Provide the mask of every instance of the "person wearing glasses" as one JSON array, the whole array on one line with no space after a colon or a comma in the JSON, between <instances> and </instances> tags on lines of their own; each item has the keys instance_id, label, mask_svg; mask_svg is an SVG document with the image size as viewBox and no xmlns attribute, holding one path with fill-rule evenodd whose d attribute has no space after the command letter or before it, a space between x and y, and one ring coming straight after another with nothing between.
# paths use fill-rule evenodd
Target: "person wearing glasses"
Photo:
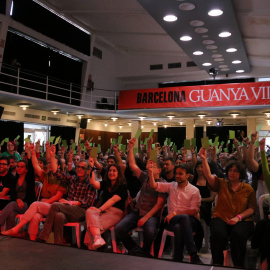
<instances>
[{"instance_id":1,"label":"person wearing glasses","mask_svg":"<svg viewBox=\"0 0 270 270\"><path fill-rule=\"evenodd\" d=\"M19 162L20 159L21 161L21 157L20 155L17 151L17 146L15 142L13 141L8 141L7 144L7 151L3 152L1 156L2 157L8 157L12 155L16 155L15 156ZM1 152L1 147L0 150Z\"/></svg>"},{"instance_id":2,"label":"person wearing glasses","mask_svg":"<svg viewBox=\"0 0 270 270\"><path fill-rule=\"evenodd\" d=\"M9 158L5 157L0 157L0 212L10 201L10 196L9 192L11 188L15 185L15 177L11 174L9 170L10 164Z\"/></svg>"},{"instance_id":3,"label":"person wearing glasses","mask_svg":"<svg viewBox=\"0 0 270 270\"><path fill-rule=\"evenodd\" d=\"M34 171L31 159L29 159L27 163L25 160L18 161L16 171L17 169L17 173L15 179L15 185L11 187L10 192L11 202L4 208L0 214L0 226L2 226L6 223L6 229L8 230L15 226L15 219L18 214L24 214L30 205L36 200L35 189L35 178ZM25 145L26 149L28 150L29 145Z\"/></svg>"},{"instance_id":4,"label":"person wearing glasses","mask_svg":"<svg viewBox=\"0 0 270 270\"><path fill-rule=\"evenodd\" d=\"M55 157L56 149L55 145L51 145L49 152L50 152L51 168L53 175L58 179L64 184L68 186L68 192L67 199L61 199L57 202L54 202L51 206L45 222L44 227L42 231L36 241L45 243L48 239L53 227L54 227L54 243L58 245L63 245L63 227L65 223L70 222L77 222L81 221L85 219L85 215L86 209L90 207L94 201L96 193L95 188L90 184L89 179L89 175L92 169L86 160L81 160L76 167L76 171L77 175L72 176L63 172L57 168L57 165Z\"/></svg>"},{"instance_id":5,"label":"person wearing glasses","mask_svg":"<svg viewBox=\"0 0 270 270\"><path fill-rule=\"evenodd\" d=\"M101 199L99 203L100 207L90 207L86 212L87 229L84 242L90 250L95 250L100 247L106 244L105 240L101 237L101 233L103 233L107 230L114 226L123 218L125 209L125 204L127 197L127 187L125 179L122 171L120 165L113 164L108 166L104 179L100 182L95 180L94 174L91 175L90 180L91 185L99 191L101 191L100 197ZM93 166L94 164L94 160L91 156L88 162Z\"/></svg>"}]
</instances>

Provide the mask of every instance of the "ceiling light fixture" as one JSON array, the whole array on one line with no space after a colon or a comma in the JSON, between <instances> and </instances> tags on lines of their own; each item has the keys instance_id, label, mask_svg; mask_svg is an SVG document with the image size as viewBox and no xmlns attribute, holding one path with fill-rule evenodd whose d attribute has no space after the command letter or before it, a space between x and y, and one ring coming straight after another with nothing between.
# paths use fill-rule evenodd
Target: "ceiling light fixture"
<instances>
[{"instance_id":1,"label":"ceiling light fixture","mask_svg":"<svg viewBox=\"0 0 270 270\"><path fill-rule=\"evenodd\" d=\"M144 127L142 124L141 128L143 129Z\"/></svg>"},{"instance_id":2,"label":"ceiling light fixture","mask_svg":"<svg viewBox=\"0 0 270 270\"><path fill-rule=\"evenodd\" d=\"M18 104L20 108L23 108L21 109L25 110L32 104L24 103L20 103L22 104Z\"/></svg>"},{"instance_id":3,"label":"ceiling light fixture","mask_svg":"<svg viewBox=\"0 0 270 270\"><path fill-rule=\"evenodd\" d=\"M119 118L115 117L110 118L114 121L115 121Z\"/></svg>"},{"instance_id":4,"label":"ceiling light fixture","mask_svg":"<svg viewBox=\"0 0 270 270\"><path fill-rule=\"evenodd\" d=\"M173 22L177 20L178 18L174 15L167 15L163 17L163 20L167 22Z\"/></svg>"},{"instance_id":5,"label":"ceiling light fixture","mask_svg":"<svg viewBox=\"0 0 270 270\"><path fill-rule=\"evenodd\" d=\"M176 116L173 115L168 115L167 117L171 120Z\"/></svg>"},{"instance_id":6,"label":"ceiling light fixture","mask_svg":"<svg viewBox=\"0 0 270 270\"><path fill-rule=\"evenodd\" d=\"M109 125L106 123L104 123L104 126L107 127Z\"/></svg>"},{"instance_id":7,"label":"ceiling light fixture","mask_svg":"<svg viewBox=\"0 0 270 270\"><path fill-rule=\"evenodd\" d=\"M204 53L201 51L195 51L194 50L193 55L202 55Z\"/></svg>"},{"instance_id":8,"label":"ceiling light fixture","mask_svg":"<svg viewBox=\"0 0 270 270\"><path fill-rule=\"evenodd\" d=\"M59 111L58 109L55 109L50 111L55 115L60 112Z\"/></svg>"},{"instance_id":9,"label":"ceiling light fixture","mask_svg":"<svg viewBox=\"0 0 270 270\"><path fill-rule=\"evenodd\" d=\"M93 119L89 118L88 117L87 122L89 122Z\"/></svg>"},{"instance_id":10,"label":"ceiling light fixture","mask_svg":"<svg viewBox=\"0 0 270 270\"><path fill-rule=\"evenodd\" d=\"M153 122L153 125L156 126L158 122Z\"/></svg>"},{"instance_id":11,"label":"ceiling light fixture","mask_svg":"<svg viewBox=\"0 0 270 270\"><path fill-rule=\"evenodd\" d=\"M203 117L207 115L204 114L198 114L198 115L200 118L201 119L205 118Z\"/></svg>"},{"instance_id":12,"label":"ceiling light fixture","mask_svg":"<svg viewBox=\"0 0 270 270\"><path fill-rule=\"evenodd\" d=\"M238 64L242 62L241 60L235 60L231 62L234 64Z\"/></svg>"},{"instance_id":13,"label":"ceiling light fixture","mask_svg":"<svg viewBox=\"0 0 270 270\"><path fill-rule=\"evenodd\" d=\"M238 50L235 48L229 48L225 50L228 52L236 52Z\"/></svg>"},{"instance_id":14,"label":"ceiling light fixture","mask_svg":"<svg viewBox=\"0 0 270 270\"><path fill-rule=\"evenodd\" d=\"M240 114L238 113L230 113L231 117L232 115L234 119L235 118Z\"/></svg>"},{"instance_id":15,"label":"ceiling light fixture","mask_svg":"<svg viewBox=\"0 0 270 270\"><path fill-rule=\"evenodd\" d=\"M219 9L212 9L214 10L210 10L208 13L209 16L219 16L223 14L223 11Z\"/></svg>"},{"instance_id":16,"label":"ceiling light fixture","mask_svg":"<svg viewBox=\"0 0 270 270\"><path fill-rule=\"evenodd\" d=\"M180 40L183 41L188 41L192 40L192 37L188 36L184 36L180 37Z\"/></svg>"},{"instance_id":17,"label":"ceiling light fixture","mask_svg":"<svg viewBox=\"0 0 270 270\"><path fill-rule=\"evenodd\" d=\"M229 32L221 32L219 35L219 37L227 37L231 36L231 33Z\"/></svg>"},{"instance_id":18,"label":"ceiling light fixture","mask_svg":"<svg viewBox=\"0 0 270 270\"><path fill-rule=\"evenodd\" d=\"M121 125L118 126L121 130L123 126Z\"/></svg>"},{"instance_id":19,"label":"ceiling light fixture","mask_svg":"<svg viewBox=\"0 0 270 270\"><path fill-rule=\"evenodd\" d=\"M265 117L270 117L270 112L265 112L263 113L267 116Z\"/></svg>"},{"instance_id":20,"label":"ceiling light fixture","mask_svg":"<svg viewBox=\"0 0 270 270\"><path fill-rule=\"evenodd\" d=\"M76 114L76 116L80 119L85 115L83 114Z\"/></svg>"},{"instance_id":21,"label":"ceiling light fixture","mask_svg":"<svg viewBox=\"0 0 270 270\"><path fill-rule=\"evenodd\" d=\"M130 122L127 123L130 127L132 123Z\"/></svg>"},{"instance_id":22,"label":"ceiling light fixture","mask_svg":"<svg viewBox=\"0 0 270 270\"><path fill-rule=\"evenodd\" d=\"M211 119L210 121L209 119L207 122L208 125L211 125L212 123Z\"/></svg>"},{"instance_id":23,"label":"ceiling light fixture","mask_svg":"<svg viewBox=\"0 0 270 270\"><path fill-rule=\"evenodd\" d=\"M201 65L206 66L211 66L213 64L209 63L204 63Z\"/></svg>"},{"instance_id":24,"label":"ceiling light fixture","mask_svg":"<svg viewBox=\"0 0 270 270\"><path fill-rule=\"evenodd\" d=\"M140 116L139 118L140 120L144 120L146 118L144 116Z\"/></svg>"},{"instance_id":25,"label":"ceiling light fixture","mask_svg":"<svg viewBox=\"0 0 270 270\"><path fill-rule=\"evenodd\" d=\"M236 70L236 73L244 73L246 71L242 70Z\"/></svg>"},{"instance_id":26,"label":"ceiling light fixture","mask_svg":"<svg viewBox=\"0 0 270 270\"><path fill-rule=\"evenodd\" d=\"M165 129L166 127L167 129L168 125L163 125Z\"/></svg>"},{"instance_id":27,"label":"ceiling light fixture","mask_svg":"<svg viewBox=\"0 0 270 270\"><path fill-rule=\"evenodd\" d=\"M180 125L184 125L183 124L182 120L181 122L179 122Z\"/></svg>"}]
</instances>

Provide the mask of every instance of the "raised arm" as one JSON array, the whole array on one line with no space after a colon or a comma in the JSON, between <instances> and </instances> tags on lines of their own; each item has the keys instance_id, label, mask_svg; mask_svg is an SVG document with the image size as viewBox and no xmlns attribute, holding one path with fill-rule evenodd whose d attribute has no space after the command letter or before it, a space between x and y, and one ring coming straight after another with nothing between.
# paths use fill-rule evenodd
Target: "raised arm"
<instances>
[{"instance_id":1,"label":"raised arm","mask_svg":"<svg viewBox=\"0 0 270 270\"><path fill-rule=\"evenodd\" d=\"M134 155L134 147L136 140L137 139L133 138L129 140L129 155L128 153L129 159L129 166L131 170L133 173L133 175L137 177L138 179L141 173L141 171L139 167L137 166Z\"/></svg>"},{"instance_id":2,"label":"raised arm","mask_svg":"<svg viewBox=\"0 0 270 270\"><path fill-rule=\"evenodd\" d=\"M56 149L55 145L52 145L50 148L50 149L48 153L50 156L51 167L51 171L54 173L57 172L57 162L55 158Z\"/></svg>"},{"instance_id":3,"label":"raised arm","mask_svg":"<svg viewBox=\"0 0 270 270\"><path fill-rule=\"evenodd\" d=\"M257 161L255 159L255 143L257 136L257 132L255 132L251 134L251 139L249 148L248 153L248 169L253 172L257 172L259 169L259 165Z\"/></svg>"},{"instance_id":4,"label":"raised arm","mask_svg":"<svg viewBox=\"0 0 270 270\"><path fill-rule=\"evenodd\" d=\"M151 188L155 189L159 186L158 185L155 181L153 171L154 162L150 160L147 161L147 167L146 165L148 175L149 177L149 184Z\"/></svg>"},{"instance_id":5,"label":"raised arm","mask_svg":"<svg viewBox=\"0 0 270 270\"><path fill-rule=\"evenodd\" d=\"M206 152L205 148L202 147L199 154L202 160L203 169L204 175L206 178L210 186L214 186L215 184L215 176L211 174L210 168L207 160Z\"/></svg>"},{"instance_id":6,"label":"raised arm","mask_svg":"<svg viewBox=\"0 0 270 270\"><path fill-rule=\"evenodd\" d=\"M95 189L100 190L100 182L95 180L95 176L92 170L91 169L90 178L89 176L90 182L90 183ZM90 156L89 159L89 164L93 169L94 163L94 158Z\"/></svg>"},{"instance_id":7,"label":"raised arm","mask_svg":"<svg viewBox=\"0 0 270 270\"><path fill-rule=\"evenodd\" d=\"M264 179L269 192L270 194L270 175L269 168L267 160L267 158L265 150L265 138L263 138L259 143L261 154L262 169L263 171Z\"/></svg>"},{"instance_id":8,"label":"raised arm","mask_svg":"<svg viewBox=\"0 0 270 270\"><path fill-rule=\"evenodd\" d=\"M119 165L121 168L122 172L126 171L125 170L125 166L123 164L122 159L119 152L119 147L118 143L113 146L114 154L116 159L117 165Z\"/></svg>"},{"instance_id":9,"label":"raised arm","mask_svg":"<svg viewBox=\"0 0 270 270\"><path fill-rule=\"evenodd\" d=\"M38 163L38 161L36 155L35 145L33 144L30 145L30 150L32 161L33 167L36 174L41 178L43 175L43 171L40 167Z\"/></svg>"}]
</instances>

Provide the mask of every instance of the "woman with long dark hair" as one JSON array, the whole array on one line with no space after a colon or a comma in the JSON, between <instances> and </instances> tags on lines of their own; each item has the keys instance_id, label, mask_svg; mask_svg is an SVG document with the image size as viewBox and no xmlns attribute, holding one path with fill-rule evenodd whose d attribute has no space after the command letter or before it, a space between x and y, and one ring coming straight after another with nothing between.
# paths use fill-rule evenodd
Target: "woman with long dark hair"
<instances>
[{"instance_id":1,"label":"woman with long dark hair","mask_svg":"<svg viewBox=\"0 0 270 270\"><path fill-rule=\"evenodd\" d=\"M86 212L87 230L84 242L88 247L88 249L95 250L100 247L106 244L104 240L101 236L101 234L110 228L116 225L124 216L125 204L127 197L127 188L125 179L121 170L119 166L114 164L108 166L104 179L100 182L95 180L94 174L90 175L90 182L93 187L98 190L102 191L100 195L101 197L100 204L99 208L95 207L90 207ZM93 158L89 157L89 163L92 167L94 164Z\"/></svg>"}]
</instances>

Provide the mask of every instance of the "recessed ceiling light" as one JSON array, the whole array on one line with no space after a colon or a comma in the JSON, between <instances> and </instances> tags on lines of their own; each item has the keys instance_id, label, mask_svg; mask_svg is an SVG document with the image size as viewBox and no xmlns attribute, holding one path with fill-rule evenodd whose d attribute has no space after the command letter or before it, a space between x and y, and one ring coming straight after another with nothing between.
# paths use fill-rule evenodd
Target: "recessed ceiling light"
<instances>
[{"instance_id":1,"label":"recessed ceiling light","mask_svg":"<svg viewBox=\"0 0 270 270\"><path fill-rule=\"evenodd\" d=\"M192 40L192 37L188 36L184 36L180 37L180 40L183 41L188 41Z\"/></svg>"},{"instance_id":2,"label":"recessed ceiling light","mask_svg":"<svg viewBox=\"0 0 270 270\"><path fill-rule=\"evenodd\" d=\"M118 126L121 130L123 126L121 125Z\"/></svg>"},{"instance_id":3,"label":"recessed ceiling light","mask_svg":"<svg viewBox=\"0 0 270 270\"><path fill-rule=\"evenodd\" d=\"M174 15L165 15L167 16L163 17L163 20L167 22L173 22L177 20L178 18Z\"/></svg>"},{"instance_id":4,"label":"recessed ceiling light","mask_svg":"<svg viewBox=\"0 0 270 270\"><path fill-rule=\"evenodd\" d=\"M246 71L243 70L236 70L236 73L242 73Z\"/></svg>"},{"instance_id":5,"label":"recessed ceiling light","mask_svg":"<svg viewBox=\"0 0 270 270\"><path fill-rule=\"evenodd\" d=\"M196 26L196 27L204 25L204 22L200 20L194 20L190 22L191 27L192 26Z\"/></svg>"},{"instance_id":6,"label":"recessed ceiling light","mask_svg":"<svg viewBox=\"0 0 270 270\"><path fill-rule=\"evenodd\" d=\"M119 118L115 117L110 118L114 121L115 121Z\"/></svg>"},{"instance_id":7,"label":"recessed ceiling light","mask_svg":"<svg viewBox=\"0 0 270 270\"><path fill-rule=\"evenodd\" d=\"M208 32L208 29L206 28L196 28L195 31L197 33L204 33Z\"/></svg>"},{"instance_id":8,"label":"recessed ceiling light","mask_svg":"<svg viewBox=\"0 0 270 270\"><path fill-rule=\"evenodd\" d=\"M211 122L213 121L209 120L207 121L206 121L208 125L211 125L213 123Z\"/></svg>"},{"instance_id":9,"label":"recessed ceiling light","mask_svg":"<svg viewBox=\"0 0 270 270\"><path fill-rule=\"evenodd\" d=\"M144 127L142 124L141 128L143 129Z\"/></svg>"},{"instance_id":10,"label":"recessed ceiling light","mask_svg":"<svg viewBox=\"0 0 270 270\"><path fill-rule=\"evenodd\" d=\"M88 117L87 122L89 122L93 119L89 118Z\"/></svg>"},{"instance_id":11,"label":"recessed ceiling light","mask_svg":"<svg viewBox=\"0 0 270 270\"><path fill-rule=\"evenodd\" d=\"M133 124L130 122L126 123L130 126Z\"/></svg>"},{"instance_id":12,"label":"recessed ceiling light","mask_svg":"<svg viewBox=\"0 0 270 270\"><path fill-rule=\"evenodd\" d=\"M208 45L207 44L206 49L211 50L213 50L219 48L215 45Z\"/></svg>"},{"instance_id":13,"label":"recessed ceiling light","mask_svg":"<svg viewBox=\"0 0 270 270\"><path fill-rule=\"evenodd\" d=\"M146 118L144 116L140 116L139 119L142 120Z\"/></svg>"},{"instance_id":14,"label":"recessed ceiling light","mask_svg":"<svg viewBox=\"0 0 270 270\"><path fill-rule=\"evenodd\" d=\"M195 7L195 5L191 3L184 3L179 5L179 9L182 10L186 11L193 10Z\"/></svg>"},{"instance_id":15,"label":"recessed ceiling light","mask_svg":"<svg viewBox=\"0 0 270 270\"><path fill-rule=\"evenodd\" d=\"M219 16L223 14L223 11L219 9L212 9L214 10L210 10L208 13L209 16Z\"/></svg>"},{"instance_id":16,"label":"recessed ceiling light","mask_svg":"<svg viewBox=\"0 0 270 270\"><path fill-rule=\"evenodd\" d=\"M209 63L204 63L201 65L206 66L211 66L213 64Z\"/></svg>"},{"instance_id":17,"label":"recessed ceiling light","mask_svg":"<svg viewBox=\"0 0 270 270\"><path fill-rule=\"evenodd\" d=\"M270 112L264 112L264 114L268 117L270 117Z\"/></svg>"},{"instance_id":18,"label":"recessed ceiling light","mask_svg":"<svg viewBox=\"0 0 270 270\"><path fill-rule=\"evenodd\" d=\"M193 55L202 55L204 53L201 51L195 51L194 50Z\"/></svg>"},{"instance_id":19,"label":"recessed ceiling light","mask_svg":"<svg viewBox=\"0 0 270 270\"><path fill-rule=\"evenodd\" d=\"M104 123L104 126L107 127L109 125L106 123Z\"/></svg>"},{"instance_id":20,"label":"recessed ceiling light","mask_svg":"<svg viewBox=\"0 0 270 270\"><path fill-rule=\"evenodd\" d=\"M166 127L167 129L168 125L163 125L165 129Z\"/></svg>"},{"instance_id":21,"label":"recessed ceiling light","mask_svg":"<svg viewBox=\"0 0 270 270\"><path fill-rule=\"evenodd\" d=\"M234 64L238 64L242 62L241 60L235 60L231 62Z\"/></svg>"},{"instance_id":22,"label":"recessed ceiling light","mask_svg":"<svg viewBox=\"0 0 270 270\"><path fill-rule=\"evenodd\" d=\"M55 115L60 112L59 111L58 109L55 109L50 111Z\"/></svg>"},{"instance_id":23,"label":"recessed ceiling light","mask_svg":"<svg viewBox=\"0 0 270 270\"><path fill-rule=\"evenodd\" d=\"M229 48L225 50L228 52L234 52L238 50L235 48Z\"/></svg>"},{"instance_id":24,"label":"recessed ceiling light","mask_svg":"<svg viewBox=\"0 0 270 270\"><path fill-rule=\"evenodd\" d=\"M213 40L205 40L204 39L203 44L208 45L213 44L216 42Z\"/></svg>"},{"instance_id":25,"label":"recessed ceiling light","mask_svg":"<svg viewBox=\"0 0 270 270\"><path fill-rule=\"evenodd\" d=\"M227 37L231 36L231 33L229 32L221 32L219 35L219 37Z\"/></svg>"},{"instance_id":26,"label":"recessed ceiling light","mask_svg":"<svg viewBox=\"0 0 270 270\"><path fill-rule=\"evenodd\" d=\"M173 115L168 115L167 117L171 120L176 116Z\"/></svg>"},{"instance_id":27,"label":"recessed ceiling light","mask_svg":"<svg viewBox=\"0 0 270 270\"><path fill-rule=\"evenodd\" d=\"M153 125L156 126L157 124L157 122L153 122Z\"/></svg>"},{"instance_id":28,"label":"recessed ceiling light","mask_svg":"<svg viewBox=\"0 0 270 270\"><path fill-rule=\"evenodd\" d=\"M207 115L204 114L198 114L198 115L200 118L201 119L205 118L203 117Z\"/></svg>"},{"instance_id":29,"label":"recessed ceiling light","mask_svg":"<svg viewBox=\"0 0 270 270\"><path fill-rule=\"evenodd\" d=\"M76 114L76 116L80 119L85 115L83 114Z\"/></svg>"},{"instance_id":30,"label":"recessed ceiling light","mask_svg":"<svg viewBox=\"0 0 270 270\"><path fill-rule=\"evenodd\" d=\"M179 122L180 125L184 125L183 124L182 120L181 122Z\"/></svg>"},{"instance_id":31,"label":"recessed ceiling light","mask_svg":"<svg viewBox=\"0 0 270 270\"><path fill-rule=\"evenodd\" d=\"M24 104L18 104L20 108L21 107L24 111L25 110L31 105L26 103Z\"/></svg>"},{"instance_id":32,"label":"recessed ceiling light","mask_svg":"<svg viewBox=\"0 0 270 270\"><path fill-rule=\"evenodd\" d=\"M238 113L230 113L231 117L232 115L234 119L235 118L240 114Z\"/></svg>"}]
</instances>

